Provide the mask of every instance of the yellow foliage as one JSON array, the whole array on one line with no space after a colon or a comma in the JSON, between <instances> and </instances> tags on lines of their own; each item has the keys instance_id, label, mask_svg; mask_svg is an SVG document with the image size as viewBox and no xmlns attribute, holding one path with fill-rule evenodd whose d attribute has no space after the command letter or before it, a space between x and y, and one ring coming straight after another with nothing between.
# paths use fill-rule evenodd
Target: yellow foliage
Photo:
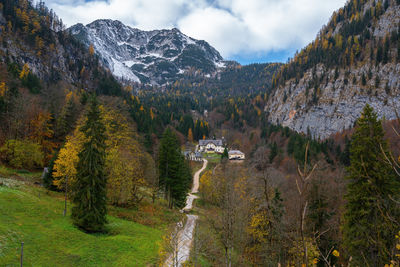
<instances>
[{"instance_id":1,"label":"yellow foliage","mask_svg":"<svg viewBox=\"0 0 400 267\"><path fill-rule=\"evenodd\" d=\"M189 128L188 133L188 140L189 142L193 142L193 135L192 130L193 129Z\"/></svg>"},{"instance_id":2,"label":"yellow foliage","mask_svg":"<svg viewBox=\"0 0 400 267\"><path fill-rule=\"evenodd\" d=\"M85 66L83 66L80 72L80 76L83 76L85 72Z\"/></svg>"},{"instance_id":3,"label":"yellow foliage","mask_svg":"<svg viewBox=\"0 0 400 267\"><path fill-rule=\"evenodd\" d=\"M0 147L0 159L7 163L11 166L15 168L24 168L31 169L35 167L43 167L43 154L40 145L36 143L29 140L18 140L8 139L4 146Z\"/></svg>"},{"instance_id":4,"label":"yellow foliage","mask_svg":"<svg viewBox=\"0 0 400 267\"><path fill-rule=\"evenodd\" d=\"M329 41L326 39L324 39L322 43L322 46L324 50L327 50L329 47Z\"/></svg>"},{"instance_id":5,"label":"yellow foliage","mask_svg":"<svg viewBox=\"0 0 400 267\"><path fill-rule=\"evenodd\" d=\"M241 199L245 200L246 198L246 191L247 177L243 175L236 181L236 183L234 185L235 190L238 195L239 195Z\"/></svg>"},{"instance_id":6,"label":"yellow foliage","mask_svg":"<svg viewBox=\"0 0 400 267\"><path fill-rule=\"evenodd\" d=\"M152 108L150 108L150 116L153 121L154 118L154 114Z\"/></svg>"},{"instance_id":7,"label":"yellow foliage","mask_svg":"<svg viewBox=\"0 0 400 267\"><path fill-rule=\"evenodd\" d=\"M33 20L32 26L33 24L33 28L31 32L33 34L34 34L39 31L41 27L39 22L36 20L34 22Z\"/></svg>"},{"instance_id":8,"label":"yellow foliage","mask_svg":"<svg viewBox=\"0 0 400 267\"><path fill-rule=\"evenodd\" d=\"M70 100L74 100L72 99L73 97L73 93L74 92L70 91L66 94L65 98L65 102L69 102Z\"/></svg>"},{"instance_id":9,"label":"yellow foliage","mask_svg":"<svg viewBox=\"0 0 400 267\"><path fill-rule=\"evenodd\" d=\"M44 41L38 36L36 36L35 40L36 48L40 50L43 49L44 45Z\"/></svg>"},{"instance_id":10,"label":"yellow foliage","mask_svg":"<svg viewBox=\"0 0 400 267\"><path fill-rule=\"evenodd\" d=\"M8 89L5 82L0 82L0 97L4 97L8 90Z\"/></svg>"},{"instance_id":11,"label":"yellow foliage","mask_svg":"<svg viewBox=\"0 0 400 267\"><path fill-rule=\"evenodd\" d=\"M123 205L133 203L137 203L141 198L141 190L146 185L145 178L145 173L148 167L148 155L144 152L136 139L136 134L131 126L125 117L116 111L102 106L99 107L101 112L103 121L106 129L105 133L107 137L106 144L106 163L105 170L107 178L107 196L112 204ZM79 160L78 153L80 152L85 141L85 136L79 129L84 122L81 118L73 135L68 137L65 146L60 150L58 158L55 162L53 175L55 179L54 184L61 189L64 187L64 177L68 175L69 184L73 184L76 179L76 167ZM70 97L71 92L66 96Z\"/></svg>"},{"instance_id":12,"label":"yellow foliage","mask_svg":"<svg viewBox=\"0 0 400 267\"><path fill-rule=\"evenodd\" d=\"M138 144L135 144L132 139L128 144L122 144L119 147L110 149L107 154L106 162L107 178L107 196L112 204L123 205L133 202L135 203L140 200L139 189L145 185L144 176L144 169L140 161L142 153L138 148Z\"/></svg>"},{"instance_id":13,"label":"yellow foliage","mask_svg":"<svg viewBox=\"0 0 400 267\"><path fill-rule=\"evenodd\" d=\"M24 26L24 30L26 33L28 28L27 26L29 25L29 21L30 21L29 17L27 13L24 9L21 10L20 8L16 8L16 16L23 22Z\"/></svg>"},{"instance_id":14,"label":"yellow foliage","mask_svg":"<svg viewBox=\"0 0 400 267\"><path fill-rule=\"evenodd\" d=\"M159 263L159 267L164 266L164 262L166 261L170 251L169 247L171 242L171 235L167 234L163 236L162 235L162 239L159 243L159 249L158 253Z\"/></svg>"},{"instance_id":15,"label":"yellow foliage","mask_svg":"<svg viewBox=\"0 0 400 267\"><path fill-rule=\"evenodd\" d=\"M298 240L293 242L292 246L293 247L289 249L289 253L292 259L291 265L289 266L295 266L295 263L300 262L302 262L302 264L306 264L303 261L304 256L303 243L300 239ZM307 260L308 265L312 265L314 261L314 259L319 257L319 254L318 249L316 245L311 238L305 238L305 242L307 249Z\"/></svg>"},{"instance_id":16,"label":"yellow foliage","mask_svg":"<svg viewBox=\"0 0 400 267\"><path fill-rule=\"evenodd\" d=\"M29 126L30 131L29 135L29 139L32 140L41 145L43 150L46 154L46 156L50 156L53 152L55 145L50 139L53 137L54 131L52 130L52 126L51 122L52 118L51 114L47 112L40 112L30 121Z\"/></svg>"},{"instance_id":17,"label":"yellow foliage","mask_svg":"<svg viewBox=\"0 0 400 267\"><path fill-rule=\"evenodd\" d=\"M204 172L200 178L200 192L202 192L203 196L206 201L213 202L217 197L217 192L216 192L212 182L212 171L210 170L208 170Z\"/></svg>"},{"instance_id":18,"label":"yellow foliage","mask_svg":"<svg viewBox=\"0 0 400 267\"><path fill-rule=\"evenodd\" d=\"M399 230L398 234L395 235L396 241L397 241L396 248L398 251L396 252L400 251L400 232ZM395 256L397 259L400 259L400 254L398 253L396 253Z\"/></svg>"},{"instance_id":19,"label":"yellow foliage","mask_svg":"<svg viewBox=\"0 0 400 267\"><path fill-rule=\"evenodd\" d=\"M126 85L128 86L124 86L124 89L125 91L130 93L131 91L132 93L133 87L130 85ZM131 97L133 97L132 95Z\"/></svg>"},{"instance_id":20,"label":"yellow foliage","mask_svg":"<svg viewBox=\"0 0 400 267\"><path fill-rule=\"evenodd\" d=\"M89 46L89 52L90 56L93 56L95 52L94 47L92 44Z\"/></svg>"},{"instance_id":21,"label":"yellow foliage","mask_svg":"<svg viewBox=\"0 0 400 267\"><path fill-rule=\"evenodd\" d=\"M59 189L63 189L65 184L65 177L68 176L69 185L73 184L76 179L76 173L77 175L76 167L79 160L78 154L82 149L84 141L84 135L80 130L76 129L73 136L68 136L65 144L63 148L59 152L58 157L55 162L54 167L53 175L54 179L54 185L58 187Z\"/></svg>"},{"instance_id":22,"label":"yellow foliage","mask_svg":"<svg viewBox=\"0 0 400 267\"><path fill-rule=\"evenodd\" d=\"M28 75L30 71L29 66L25 63L20 73L19 78L21 79L25 79Z\"/></svg>"},{"instance_id":23,"label":"yellow foliage","mask_svg":"<svg viewBox=\"0 0 400 267\"><path fill-rule=\"evenodd\" d=\"M338 33L335 37L335 41L336 45L337 48L341 49L343 45L343 37L339 34Z\"/></svg>"},{"instance_id":24,"label":"yellow foliage","mask_svg":"<svg viewBox=\"0 0 400 267\"><path fill-rule=\"evenodd\" d=\"M52 42L49 46L49 50L51 51L55 51L55 46Z\"/></svg>"},{"instance_id":25,"label":"yellow foliage","mask_svg":"<svg viewBox=\"0 0 400 267\"><path fill-rule=\"evenodd\" d=\"M261 210L260 212L254 213L250 220L250 222L247 230L248 232L257 242L262 243L266 242L267 238L269 234L269 228L270 222L268 218L266 210Z\"/></svg>"},{"instance_id":26,"label":"yellow foliage","mask_svg":"<svg viewBox=\"0 0 400 267\"><path fill-rule=\"evenodd\" d=\"M37 52L37 56L41 56L43 47L44 47L44 41L38 36L36 36L35 40L35 44L38 51Z\"/></svg>"},{"instance_id":27,"label":"yellow foliage","mask_svg":"<svg viewBox=\"0 0 400 267\"><path fill-rule=\"evenodd\" d=\"M332 253L333 256L338 257L340 256L340 253L336 250L335 249Z\"/></svg>"}]
</instances>

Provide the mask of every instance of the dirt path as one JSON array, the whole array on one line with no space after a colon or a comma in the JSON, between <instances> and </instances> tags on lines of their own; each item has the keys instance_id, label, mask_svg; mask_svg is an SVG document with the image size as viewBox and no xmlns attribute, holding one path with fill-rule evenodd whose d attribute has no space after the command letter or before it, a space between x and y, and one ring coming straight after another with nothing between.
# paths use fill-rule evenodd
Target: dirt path
<instances>
[{"instance_id":1,"label":"dirt path","mask_svg":"<svg viewBox=\"0 0 400 267\"><path fill-rule=\"evenodd\" d=\"M185 262L189 259L191 246L193 241L193 235L196 223L198 216L188 214L185 226L181 229L179 231L177 235L176 248L175 253L171 253L164 266L168 266L179 267ZM199 185L199 177L202 171L204 171L207 166L208 162L207 160L204 160L203 167L194 174L193 182L193 186L191 191L188 195L186 202L186 206L182 210L182 212L190 212L193 207L193 203L194 199L198 198L197 196L192 194L198 193ZM178 227L183 224L181 221L178 225Z\"/></svg>"}]
</instances>

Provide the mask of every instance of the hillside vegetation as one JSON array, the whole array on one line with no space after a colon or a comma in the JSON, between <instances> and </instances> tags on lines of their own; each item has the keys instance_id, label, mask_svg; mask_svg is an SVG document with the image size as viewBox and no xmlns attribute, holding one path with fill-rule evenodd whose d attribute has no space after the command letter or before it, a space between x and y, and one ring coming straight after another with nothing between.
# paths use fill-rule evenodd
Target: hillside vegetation
<instances>
[{"instance_id":1,"label":"hillside vegetation","mask_svg":"<svg viewBox=\"0 0 400 267\"><path fill-rule=\"evenodd\" d=\"M47 192L43 189L17 183L10 187L4 185L0 186L0 266L15 266L19 264L20 258L20 244L24 241L24 266L135 266L144 266L157 263L158 247L163 231L114 216L107 216L109 234L89 235L79 230L72 224L69 216L63 218L63 209L64 205L63 194ZM10 180L1 180L1 184L11 184ZM71 214L69 208L67 214Z\"/></svg>"}]
</instances>

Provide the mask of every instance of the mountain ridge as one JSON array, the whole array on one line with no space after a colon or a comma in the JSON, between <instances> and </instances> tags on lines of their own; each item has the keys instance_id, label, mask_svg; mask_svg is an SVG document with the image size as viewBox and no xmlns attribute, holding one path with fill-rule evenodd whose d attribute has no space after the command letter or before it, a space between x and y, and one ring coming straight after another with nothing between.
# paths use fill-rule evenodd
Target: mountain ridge
<instances>
[{"instance_id":1,"label":"mountain ridge","mask_svg":"<svg viewBox=\"0 0 400 267\"><path fill-rule=\"evenodd\" d=\"M177 28L157 30L145 31L128 26L117 20L104 19L100 19L86 25L78 24L71 26L67 31L88 47L92 45L106 67L117 77L134 82L151 84L156 85L162 85L178 80L185 72L192 71L199 71L205 75L209 76L214 75L218 69L225 67L225 62L219 52L205 41L192 38L184 34Z\"/></svg>"}]
</instances>

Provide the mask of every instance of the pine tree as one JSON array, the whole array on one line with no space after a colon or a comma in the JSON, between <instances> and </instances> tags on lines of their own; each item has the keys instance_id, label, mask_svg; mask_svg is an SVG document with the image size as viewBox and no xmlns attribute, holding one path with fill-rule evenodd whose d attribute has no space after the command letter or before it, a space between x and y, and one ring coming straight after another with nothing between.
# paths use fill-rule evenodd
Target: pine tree
<instances>
[{"instance_id":1,"label":"pine tree","mask_svg":"<svg viewBox=\"0 0 400 267\"><path fill-rule=\"evenodd\" d=\"M174 206L183 207L185 203L187 190L190 184L191 180L190 168L180 152L180 147L178 139L174 132L168 127L164 132L160 145L159 154L159 179L160 187L164 192L170 208Z\"/></svg>"},{"instance_id":2,"label":"pine tree","mask_svg":"<svg viewBox=\"0 0 400 267\"><path fill-rule=\"evenodd\" d=\"M69 133L73 128L75 120L75 105L71 98L69 99L66 104L62 111L58 124L58 128L59 135L65 135Z\"/></svg>"},{"instance_id":3,"label":"pine tree","mask_svg":"<svg viewBox=\"0 0 400 267\"><path fill-rule=\"evenodd\" d=\"M229 159L229 156L227 148L225 148L223 154L221 156L221 160L225 158L228 159Z\"/></svg>"},{"instance_id":4,"label":"pine tree","mask_svg":"<svg viewBox=\"0 0 400 267\"><path fill-rule=\"evenodd\" d=\"M105 157L105 138L105 127L102 121L98 103L94 95L90 100L90 106L87 115L87 120L84 126L80 129L85 135L86 142L84 143L82 151L79 154L79 161L77 165L77 179L74 188L72 216L75 225L88 232L102 232L106 223L106 178L104 173Z\"/></svg>"},{"instance_id":5,"label":"pine tree","mask_svg":"<svg viewBox=\"0 0 400 267\"><path fill-rule=\"evenodd\" d=\"M278 147L276 142L274 142L274 143L270 145L270 151L269 158L269 162L272 163L274 159L278 154Z\"/></svg>"},{"instance_id":6,"label":"pine tree","mask_svg":"<svg viewBox=\"0 0 400 267\"><path fill-rule=\"evenodd\" d=\"M340 156L340 162L345 166L349 166L350 164L350 141L346 134L345 139L345 146L343 151Z\"/></svg>"},{"instance_id":7,"label":"pine tree","mask_svg":"<svg viewBox=\"0 0 400 267\"><path fill-rule=\"evenodd\" d=\"M50 190L56 190L56 186L53 184L54 176L53 178L54 163L58 156L59 150L58 150L54 152L52 157L48 165L48 168L47 173L44 174L43 179L43 183L44 187Z\"/></svg>"},{"instance_id":8,"label":"pine tree","mask_svg":"<svg viewBox=\"0 0 400 267\"><path fill-rule=\"evenodd\" d=\"M357 122L357 126L351 142L350 151L350 163L347 179L349 182L347 189L343 233L344 245L349 254L353 258L352 263L355 266L365 266L367 262L371 266L381 266L390 261L390 253L395 245L394 234L398 230L393 223L393 218L399 218L399 209L397 205L390 200L389 196L398 197L400 188L393 171L384 161L381 146L384 152L388 152L388 145L384 138L384 132L381 123L371 107L367 105Z\"/></svg>"}]
</instances>

